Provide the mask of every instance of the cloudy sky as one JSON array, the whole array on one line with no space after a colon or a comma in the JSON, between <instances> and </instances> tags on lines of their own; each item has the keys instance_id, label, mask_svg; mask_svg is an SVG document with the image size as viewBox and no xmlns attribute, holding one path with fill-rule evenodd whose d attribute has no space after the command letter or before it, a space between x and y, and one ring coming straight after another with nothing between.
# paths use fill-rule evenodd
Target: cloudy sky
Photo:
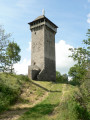
<instances>
[{"instance_id":1,"label":"cloudy sky","mask_svg":"<svg viewBox=\"0 0 90 120\"><path fill-rule=\"evenodd\" d=\"M42 15L42 9L45 9L45 16L51 20L53 22L59 27L56 36L56 69L62 73L68 73L69 68L74 65L75 62L70 58L67 57L71 54L69 50L68 49L72 47L77 47L82 46L82 40L86 38L86 33L88 28L90 28L90 0L0 0L0 24L5 26L4 27L5 31L6 29L6 33L12 33L12 40L14 39L15 42L17 42L21 49L21 54L20 52L21 57L22 57L20 62L19 63L15 65L15 69L18 74L27 74L28 65L30 65L31 58L30 54L31 54L30 44L31 46L31 32L30 32L28 23L32 21L39 16Z\"/></svg>"}]
</instances>

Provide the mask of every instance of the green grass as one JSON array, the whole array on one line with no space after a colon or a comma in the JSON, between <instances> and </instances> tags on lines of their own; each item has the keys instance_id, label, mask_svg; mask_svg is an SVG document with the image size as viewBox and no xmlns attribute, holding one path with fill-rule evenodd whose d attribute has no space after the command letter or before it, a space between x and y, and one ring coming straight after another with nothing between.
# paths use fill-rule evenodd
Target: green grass
<instances>
[{"instance_id":1,"label":"green grass","mask_svg":"<svg viewBox=\"0 0 90 120\"><path fill-rule=\"evenodd\" d=\"M13 105L17 102L22 103L20 104L25 104L25 103L30 105L30 104L32 105L37 99L38 101L40 97L44 97L42 96L46 93L46 89L45 91L43 87L43 89L39 86L38 86L37 82L34 82L28 79L28 77L23 75L17 75L5 73L0 73L0 113L1 113L5 110L7 110L11 108L9 107ZM44 85L45 88L47 86L45 85L49 86L50 86L50 85L49 81L47 84L44 82L40 82ZM21 95L23 92L23 98Z\"/></svg>"},{"instance_id":2,"label":"green grass","mask_svg":"<svg viewBox=\"0 0 90 120\"><path fill-rule=\"evenodd\" d=\"M10 106L11 105L15 104L17 100L21 100L22 102L22 104L27 103L32 105L36 100L38 100L48 93L48 94L43 101L40 102L33 107L29 109L26 113L21 116L18 120L88 120L90 119L89 114L90 103L89 100L89 93L88 95L89 88L88 90L89 83L85 83L79 88L76 86L71 85L67 84L63 84L50 82L35 81L29 80L27 76L10 74L4 73L6 74L0 73L0 112L1 112L8 109ZM23 98L19 98L23 90L24 95ZM28 97L29 95L29 99Z\"/></svg>"},{"instance_id":3,"label":"green grass","mask_svg":"<svg viewBox=\"0 0 90 120\"><path fill-rule=\"evenodd\" d=\"M23 84L27 81L29 80L28 77L20 75L19 76L11 74L5 73L0 73L0 112L5 111L3 110L7 110L10 105L15 103L19 97L20 93L21 93L21 89L22 85Z\"/></svg>"},{"instance_id":4,"label":"green grass","mask_svg":"<svg viewBox=\"0 0 90 120\"><path fill-rule=\"evenodd\" d=\"M24 114L21 118L18 119L21 120L89 120L89 116L88 113L84 107L76 100L77 94L77 92L80 97L81 95L81 93L80 93L78 88L76 87L70 86L72 85L58 84L52 83L51 87L51 91L50 91L48 96L44 101L29 109L29 111Z\"/></svg>"},{"instance_id":5,"label":"green grass","mask_svg":"<svg viewBox=\"0 0 90 120\"><path fill-rule=\"evenodd\" d=\"M57 113L57 116L55 120L89 120L89 114L82 104L82 99L81 101L82 98L81 93L80 93L78 88L77 87L67 86L68 88L67 87L67 91L64 95L64 97L63 101L60 102L60 104L55 112L58 113L56 112L60 111L58 115Z\"/></svg>"},{"instance_id":6,"label":"green grass","mask_svg":"<svg viewBox=\"0 0 90 120\"><path fill-rule=\"evenodd\" d=\"M34 107L33 108L29 108L31 109L23 116L21 116L23 117L19 119L22 120L22 119L25 120L30 120L28 119L35 120L39 120L42 119L40 120L48 119L48 116L47 115L51 113L52 113L53 109L59 104L60 98L57 97L59 96L60 97L62 93L61 94L62 85L57 86L59 87L55 86L52 82L50 86L51 88L51 90L48 97L42 102ZM48 86L48 84L46 81L43 86L45 86L46 83ZM52 88L53 84L54 86L54 88ZM48 89L50 90L50 88Z\"/></svg>"}]
</instances>

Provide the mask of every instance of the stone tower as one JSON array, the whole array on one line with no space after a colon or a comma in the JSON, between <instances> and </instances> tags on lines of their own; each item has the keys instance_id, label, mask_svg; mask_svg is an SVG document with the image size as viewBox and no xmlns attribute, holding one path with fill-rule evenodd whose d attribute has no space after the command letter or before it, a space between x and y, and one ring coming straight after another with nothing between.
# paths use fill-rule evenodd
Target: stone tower
<instances>
[{"instance_id":1,"label":"stone tower","mask_svg":"<svg viewBox=\"0 0 90 120\"><path fill-rule=\"evenodd\" d=\"M31 47L31 66L28 67L28 74L29 78L33 79L34 80L51 81L55 81L56 79L56 73L55 56L55 35L57 31L57 29L58 27L46 17L43 15L38 17L35 20L29 23L32 36Z\"/></svg>"}]
</instances>

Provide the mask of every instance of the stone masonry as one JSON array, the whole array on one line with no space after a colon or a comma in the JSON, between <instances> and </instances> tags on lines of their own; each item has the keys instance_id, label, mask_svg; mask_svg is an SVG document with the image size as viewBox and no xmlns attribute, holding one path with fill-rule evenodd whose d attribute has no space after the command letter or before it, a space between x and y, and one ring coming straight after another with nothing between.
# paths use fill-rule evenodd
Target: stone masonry
<instances>
[{"instance_id":1,"label":"stone masonry","mask_svg":"<svg viewBox=\"0 0 90 120\"><path fill-rule=\"evenodd\" d=\"M53 23L47 18L43 15L41 16L40 16L33 21L29 23L32 35L31 48L31 66L28 67L28 74L29 78L33 79L34 80L51 81L55 81L56 79L56 68L55 63L56 65L55 60L55 35L57 31L57 26Z\"/></svg>"}]
</instances>

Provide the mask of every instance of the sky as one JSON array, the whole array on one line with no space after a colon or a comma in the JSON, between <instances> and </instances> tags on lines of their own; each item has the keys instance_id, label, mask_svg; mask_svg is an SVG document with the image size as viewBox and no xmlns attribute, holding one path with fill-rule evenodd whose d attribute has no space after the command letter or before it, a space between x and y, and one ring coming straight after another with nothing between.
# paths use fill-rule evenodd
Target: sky
<instances>
[{"instance_id":1,"label":"sky","mask_svg":"<svg viewBox=\"0 0 90 120\"><path fill-rule=\"evenodd\" d=\"M86 34L89 27L90 29L90 0L12 0L0 0L0 25L3 25L4 29L5 29L6 33L10 33L12 34L11 38L19 45L21 49L21 54L20 52L21 57L21 61L18 63L14 65L15 70L17 74L28 74L28 65L32 64L31 63L31 32L28 23L32 21L39 16L42 15L42 9L45 9L45 16L58 26L58 29L55 37L56 57L56 70L58 70L61 74L68 73L69 68L73 66L76 63L71 59L73 58L68 58L69 55L71 55L71 52L67 49L72 48L83 46L82 41L82 40L86 38Z\"/></svg>"}]
</instances>

